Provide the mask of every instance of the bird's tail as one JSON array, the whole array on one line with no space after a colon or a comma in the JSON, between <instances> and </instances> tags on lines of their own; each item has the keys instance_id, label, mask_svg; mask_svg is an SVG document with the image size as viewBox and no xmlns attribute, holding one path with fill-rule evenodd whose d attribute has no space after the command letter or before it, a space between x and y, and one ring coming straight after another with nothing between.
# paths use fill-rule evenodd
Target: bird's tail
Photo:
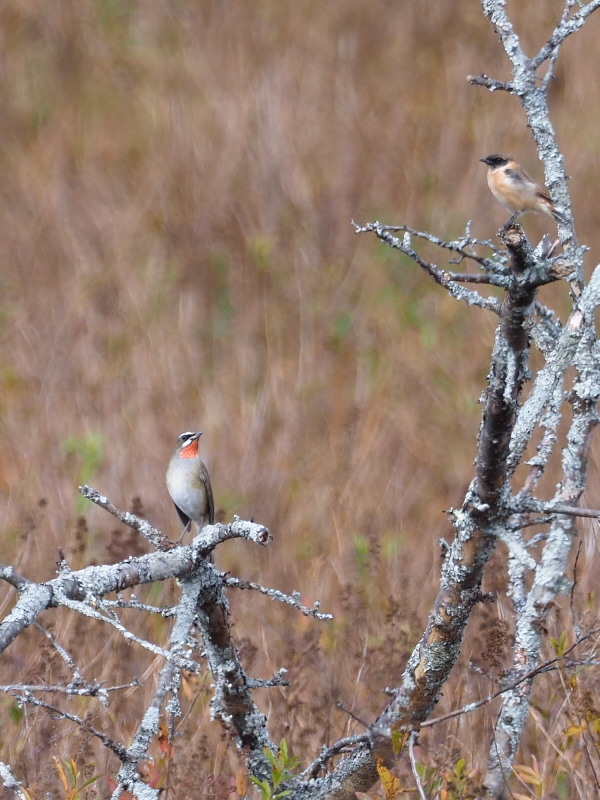
<instances>
[{"instance_id":1,"label":"bird's tail","mask_svg":"<svg viewBox=\"0 0 600 800\"><path fill-rule=\"evenodd\" d=\"M552 216L557 223L564 224L568 221L566 216L561 212L557 210L552 200L548 194L540 190L537 193L537 197L538 203L535 209L541 211L549 216Z\"/></svg>"},{"instance_id":2,"label":"bird's tail","mask_svg":"<svg viewBox=\"0 0 600 800\"><path fill-rule=\"evenodd\" d=\"M552 215L557 223L564 224L568 223L567 222L567 218L563 213L559 211L553 206L552 207Z\"/></svg>"}]
</instances>

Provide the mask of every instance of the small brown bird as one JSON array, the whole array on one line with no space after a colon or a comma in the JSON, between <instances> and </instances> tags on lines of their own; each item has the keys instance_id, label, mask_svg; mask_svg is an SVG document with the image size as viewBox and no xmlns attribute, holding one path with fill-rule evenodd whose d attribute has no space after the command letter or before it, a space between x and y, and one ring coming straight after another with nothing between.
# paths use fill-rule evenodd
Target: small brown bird
<instances>
[{"instance_id":1,"label":"small brown bird","mask_svg":"<svg viewBox=\"0 0 600 800\"><path fill-rule=\"evenodd\" d=\"M193 520L196 524L199 533L205 525L214 524L214 499L209 475L206 466L200 458L198 451L198 443L202 432L188 432L181 433L178 439L178 445L169 463L166 475L167 488L173 502L184 527L179 542L189 529Z\"/></svg>"},{"instance_id":2,"label":"small brown bird","mask_svg":"<svg viewBox=\"0 0 600 800\"><path fill-rule=\"evenodd\" d=\"M479 160L488 165L487 180L489 188L496 199L508 210L513 213L511 221L521 214L528 212L540 212L552 217L556 222L565 223L566 219L564 215L556 209L550 197L523 169L512 157L499 154L493 154Z\"/></svg>"}]
</instances>

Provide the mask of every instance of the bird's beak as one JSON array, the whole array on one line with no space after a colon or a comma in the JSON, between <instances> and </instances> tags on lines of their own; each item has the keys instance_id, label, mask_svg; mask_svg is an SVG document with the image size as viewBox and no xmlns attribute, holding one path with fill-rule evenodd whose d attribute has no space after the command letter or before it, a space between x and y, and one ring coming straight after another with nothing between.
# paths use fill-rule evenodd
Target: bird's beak
<instances>
[{"instance_id":1,"label":"bird's beak","mask_svg":"<svg viewBox=\"0 0 600 800\"><path fill-rule=\"evenodd\" d=\"M486 158L479 159L480 162L488 164L488 162L487 158Z\"/></svg>"}]
</instances>

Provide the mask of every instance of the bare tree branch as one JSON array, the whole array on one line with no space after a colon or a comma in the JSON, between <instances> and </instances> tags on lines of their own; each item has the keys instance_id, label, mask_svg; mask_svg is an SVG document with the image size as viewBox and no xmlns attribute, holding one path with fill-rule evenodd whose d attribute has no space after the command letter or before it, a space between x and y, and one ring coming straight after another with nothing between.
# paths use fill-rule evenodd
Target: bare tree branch
<instances>
[{"instance_id":1,"label":"bare tree branch","mask_svg":"<svg viewBox=\"0 0 600 800\"><path fill-rule=\"evenodd\" d=\"M423 798L414 749L419 729L471 711L501 695L502 703L489 753L485 787L488 797L503 798L527 714L532 683L538 674L563 666L597 663L592 653L584 660L566 661L565 656L592 634L580 638L558 658L538 664L545 619L560 593L572 590L566 576L576 517L600 518L600 511L577 506L587 478L587 457L600 395L600 349L595 332L595 314L600 302L600 266L585 287L583 277L583 248L577 244L564 165L549 115L548 94L561 46L600 5L600 0L582 4L568 0L550 37L532 59L526 56L502 0L482 0L482 7L510 61L511 81L470 75L468 81L491 91L505 91L519 98L542 160L548 189L567 221L559 223L559 243L545 238L533 249L519 225L507 225L500 233L501 246L473 236L468 222L463 236L451 241L403 225L387 226L378 221L354 227L356 233L375 233L380 241L405 255L453 298L499 315L475 460L475 474L461 507L448 514L455 530L454 542L446 546L437 597L421 639L413 650L398 685L388 690L388 705L365 732L326 746L303 773L285 780L285 792L295 800L351 800L378 781L378 761L391 766L398 756L399 742L405 743L419 793ZM144 520L119 509L97 491L83 485L81 494L142 535L158 551L115 564L72 571L61 556L55 578L37 585L6 566L0 568L0 577L18 591L17 602L0 625L0 653L29 625L36 626L72 674L68 686L19 686L19 700L77 724L98 738L122 760L114 800L126 790L143 800L156 800L159 792L142 781L138 768L156 736L161 715L167 715L172 726L180 714L179 691L183 668L198 670L198 652L204 655L215 686L210 709L243 755L251 775L271 786L276 747L251 693L255 688L283 685L287 671L281 666L270 679L251 678L244 670L232 632L227 589L253 590L323 621L330 618L318 605L304 606L298 592L287 593L220 573L206 558L216 545L230 538L241 538L265 546L272 538L265 526L237 519L229 525L209 525L187 546L178 546ZM164 659L153 698L127 748L80 718L42 700L33 693L85 694L105 703L118 688L84 678L73 656L37 621L41 611L62 606L110 625L124 637ZM511 669L501 687L486 698L432 720L430 716L458 657L467 622L475 606L489 598L481 592L485 566L499 541L508 547L508 588L517 620ZM135 635L121 622L120 608L175 618L165 647ZM124 589L177 577L182 592L176 606L162 609L119 596ZM562 480L553 499L541 499L534 495L557 447L565 403L570 403L572 419L562 452ZM573 307L565 325L537 300L538 287L563 279L569 280ZM543 431L522 486L512 485L537 427ZM528 387L530 344L535 345L546 362ZM422 243L438 247L448 261L447 269L420 255ZM0 763L0 776L8 790L26 796L8 767ZM549 529L526 540L522 530L535 522ZM565 392L565 373L569 367L577 374L569 393ZM485 294L485 285L503 289L503 301ZM463 263L475 265L473 274L452 268ZM545 75L535 74L547 62Z\"/></svg>"},{"instance_id":2,"label":"bare tree branch","mask_svg":"<svg viewBox=\"0 0 600 800\"><path fill-rule=\"evenodd\" d=\"M564 483L557 501L566 505L577 501L583 489L587 472L587 451L592 430L597 421L595 408L600 391L598 371L592 374L593 350L598 348L593 332L594 314L599 298L597 269L581 300L575 307L546 365L538 375L532 392L520 412L513 431L508 466L509 474L513 474L535 427L548 403L554 409L553 422L547 430L548 435L537 465L520 499L526 498L536 485L554 441L559 417L557 395L567 367L574 363L588 375L586 379L581 376L576 386L585 387L585 392L577 396L574 407L574 416L563 457ZM573 2L567 1L560 23L533 60L526 57L501 0L481 0L484 13L491 23L512 65L513 74L512 91L519 96L545 169L547 185L559 208L566 210L569 223L558 225L568 264L576 269L570 279L573 296L578 299L583 290L583 249L577 246L574 226L571 218L567 178L549 114L548 88L560 46L566 38L580 28L585 20L600 4L592 1L572 15ZM510 590L517 616L517 624L511 676L518 677L530 671L537 661L544 620L556 595L565 588L564 572L572 541L572 517L559 516L554 518L530 592L525 589L526 563L519 559L510 559ZM488 797L502 798L527 714L531 680L526 680L506 695L497 722L484 783ZM546 59L550 61L546 80L538 84L536 71Z\"/></svg>"},{"instance_id":3,"label":"bare tree branch","mask_svg":"<svg viewBox=\"0 0 600 800\"><path fill-rule=\"evenodd\" d=\"M571 10L575 5L574 0L570 0L565 5L565 10L561 20L550 37L534 57L530 61L531 69L535 71L547 60L555 57L560 47L566 39L581 28L590 14L597 10L600 6L600 0L595 0L585 5L580 6L577 12L571 16L569 16Z\"/></svg>"},{"instance_id":4,"label":"bare tree branch","mask_svg":"<svg viewBox=\"0 0 600 800\"><path fill-rule=\"evenodd\" d=\"M126 753L121 756L122 766L117 777L118 783L111 796L116 800L121 796L122 790L127 790L137 797L142 782L137 767L141 759L147 756L152 739L157 735L159 718L167 693L171 693L174 703L171 712L180 715L177 693L181 678L181 670L175 658L169 658L162 668L154 695ZM171 632L169 652L172 656L184 653L190 646L189 636L195 622L198 604L203 587L202 581L197 577L183 580L180 600L178 604L175 623Z\"/></svg>"},{"instance_id":5,"label":"bare tree branch","mask_svg":"<svg viewBox=\"0 0 600 800\"><path fill-rule=\"evenodd\" d=\"M499 302L493 297L486 298L475 292L456 285L452 280L449 273L441 269L436 265L423 259L412 247L410 234L406 233L402 240L391 235L389 227L377 221L373 223L368 223L362 227L355 225L355 233L375 232L378 237L389 246L399 250L409 257L416 263L437 283L447 289L454 298L465 302L470 305L481 307L499 313Z\"/></svg>"},{"instance_id":6,"label":"bare tree branch","mask_svg":"<svg viewBox=\"0 0 600 800\"><path fill-rule=\"evenodd\" d=\"M20 784L13 775L9 767L4 763L0 761L0 779L6 789L13 792L21 798L21 800L30 800L29 795L24 792Z\"/></svg>"}]
</instances>

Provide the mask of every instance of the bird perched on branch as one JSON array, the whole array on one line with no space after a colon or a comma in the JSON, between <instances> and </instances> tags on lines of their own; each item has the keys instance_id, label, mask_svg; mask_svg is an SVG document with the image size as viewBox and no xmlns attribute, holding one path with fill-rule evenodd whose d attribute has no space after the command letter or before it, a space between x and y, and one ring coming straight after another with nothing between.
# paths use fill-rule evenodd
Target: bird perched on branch
<instances>
[{"instance_id":1,"label":"bird perched on branch","mask_svg":"<svg viewBox=\"0 0 600 800\"><path fill-rule=\"evenodd\" d=\"M521 214L528 212L540 212L552 217L559 223L566 223L566 217L556 209L550 197L523 169L512 157L499 154L493 154L479 160L488 165L487 180L489 188L496 199L508 210L513 213L512 221Z\"/></svg>"},{"instance_id":2,"label":"bird perched on branch","mask_svg":"<svg viewBox=\"0 0 600 800\"><path fill-rule=\"evenodd\" d=\"M189 529L192 521L196 523L199 532L205 526L214 523L214 499L209 475L206 467L198 454L198 443L202 432L188 432L181 433L178 439L178 443L175 451L169 463L166 475L167 488L173 502L184 527L179 542Z\"/></svg>"}]
</instances>

